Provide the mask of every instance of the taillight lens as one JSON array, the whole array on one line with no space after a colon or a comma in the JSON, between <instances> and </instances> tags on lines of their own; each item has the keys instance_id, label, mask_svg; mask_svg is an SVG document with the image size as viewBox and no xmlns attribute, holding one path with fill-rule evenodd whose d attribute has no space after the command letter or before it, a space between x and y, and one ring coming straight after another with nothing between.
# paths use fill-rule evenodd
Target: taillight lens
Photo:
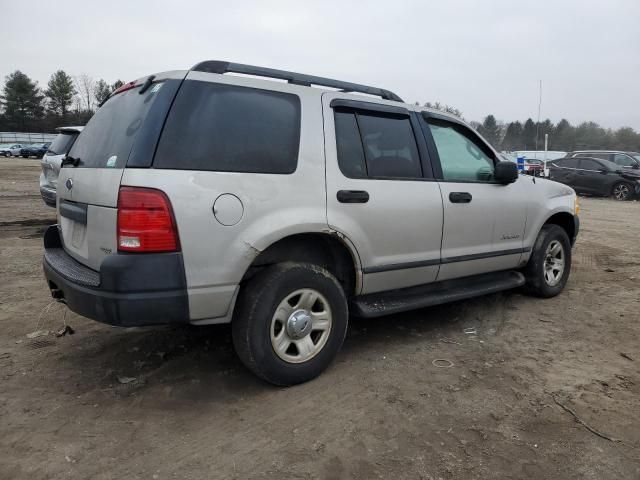
<instances>
[{"instance_id":1,"label":"taillight lens","mask_svg":"<svg viewBox=\"0 0 640 480\"><path fill-rule=\"evenodd\" d=\"M169 199L164 192L155 189L135 187L121 187L119 191L117 226L118 250L128 252L171 252L179 250L179 240L175 220Z\"/></svg>"}]
</instances>

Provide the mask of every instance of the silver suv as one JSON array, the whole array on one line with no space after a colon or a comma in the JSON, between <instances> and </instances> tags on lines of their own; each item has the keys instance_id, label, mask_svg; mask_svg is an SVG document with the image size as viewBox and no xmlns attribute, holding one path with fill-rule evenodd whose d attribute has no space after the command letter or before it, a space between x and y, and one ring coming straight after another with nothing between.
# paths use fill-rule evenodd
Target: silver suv
<instances>
[{"instance_id":1,"label":"silver suv","mask_svg":"<svg viewBox=\"0 0 640 480\"><path fill-rule=\"evenodd\" d=\"M576 195L569 186L517 174L514 162L501 162L495 150L461 119L406 103L390 91L336 80L219 61L205 61L188 70L161 73L124 85L96 112L71 149L60 172L57 200L58 224L49 228L45 236L44 272L53 296L81 315L117 326L189 323L199 325L231 322L235 350L246 366L266 381L286 386L312 379L326 368L342 346L349 315L377 317L523 286L536 296L551 297L563 290L571 268L571 248L578 232Z\"/></svg>"}]
</instances>

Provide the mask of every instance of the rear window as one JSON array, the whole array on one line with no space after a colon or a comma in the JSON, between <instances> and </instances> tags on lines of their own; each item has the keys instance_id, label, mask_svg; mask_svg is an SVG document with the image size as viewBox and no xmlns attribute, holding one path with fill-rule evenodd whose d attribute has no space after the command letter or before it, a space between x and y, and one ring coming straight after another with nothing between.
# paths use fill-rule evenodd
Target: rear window
<instances>
[{"instance_id":1,"label":"rear window","mask_svg":"<svg viewBox=\"0 0 640 480\"><path fill-rule=\"evenodd\" d=\"M168 116L153 163L154 168L283 174L293 173L297 166L300 132L300 102L298 97L292 94L242 87L196 81L186 81L182 86Z\"/></svg>"},{"instance_id":2,"label":"rear window","mask_svg":"<svg viewBox=\"0 0 640 480\"><path fill-rule=\"evenodd\" d=\"M49 146L46 155L62 155L68 153L79 133L70 133L64 132L59 134Z\"/></svg>"},{"instance_id":3,"label":"rear window","mask_svg":"<svg viewBox=\"0 0 640 480\"><path fill-rule=\"evenodd\" d=\"M88 123L69 152L69 156L80 160L78 167L91 168L124 168L136 137L162 83L156 83L143 94L139 94L140 86L116 95L108 100L95 114Z\"/></svg>"}]
</instances>

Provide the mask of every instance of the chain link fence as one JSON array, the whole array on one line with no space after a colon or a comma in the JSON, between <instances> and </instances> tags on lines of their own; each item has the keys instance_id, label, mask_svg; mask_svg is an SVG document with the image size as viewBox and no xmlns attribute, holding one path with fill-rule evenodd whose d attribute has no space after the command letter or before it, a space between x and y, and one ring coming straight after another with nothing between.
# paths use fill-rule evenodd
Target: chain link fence
<instances>
[{"instance_id":1,"label":"chain link fence","mask_svg":"<svg viewBox=\"0 0 640 480\"><path fill-rule=\"evenodd\" d=\"M45 133L32 133L10 132L0 132L0 144L9 143L40 143L51 142L55 138L57 134Z\"/></svg>"}]
</instances>

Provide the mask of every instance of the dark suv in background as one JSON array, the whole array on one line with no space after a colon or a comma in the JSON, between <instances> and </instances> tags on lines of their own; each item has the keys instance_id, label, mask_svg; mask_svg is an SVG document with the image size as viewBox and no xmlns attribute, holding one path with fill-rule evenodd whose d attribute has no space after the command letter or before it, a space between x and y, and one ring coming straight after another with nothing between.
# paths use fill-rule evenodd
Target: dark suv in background
<instances>
[{"instance_id":1,"label":"dark suv in background","mask_svg":"<svg viewBox=\"0 0 640 480\"><path fill-rule=\"evenodd\" d=\"M640 170L632 166L624 167L619 164L609 160L593 157L582 157L582 153L549 162L549 179L571 186L578 193L605 196L610 196L616 200L629 200L640 195Z\"/></svg>"}]
</instances>

